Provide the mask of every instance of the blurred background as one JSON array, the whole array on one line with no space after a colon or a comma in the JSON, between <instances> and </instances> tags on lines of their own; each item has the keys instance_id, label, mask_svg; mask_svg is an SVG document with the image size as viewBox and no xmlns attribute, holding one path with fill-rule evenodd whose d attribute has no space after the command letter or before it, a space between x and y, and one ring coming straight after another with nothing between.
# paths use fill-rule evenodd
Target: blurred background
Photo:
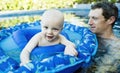
<instances>
[{"instance_id":1,"label":"blurred background","mask_svg":"<svg viewBox=\"0 0 120 73\"><path fill-rule=\"evenodd\" d=\"M68 11L69 13L64 13L65 15L65 21L66 21L82 26L87 26L85 27L89 26L87 24L87 20L86 16L80 16L82 15L86 15L86 12L88 12L88 11L78 12L77 11L81 11L78 9L90 9L90 5L96 2L101 1L107 1L112 2L117 4L118 3L119 5L120 0L0 0L0 17L1 15L0 20L0 29L10 27L22 22L32 22L38 20L42 19L41 18L40 15L34 15L34 16L32 15L24 16L24 13L23 16L16 16L14 13L14 17L10 18L9 17L12 17L8 15L8 17L7 16L5 20L4 17L1 16L5 14L9 13L8 14L13 12L13 13L17 11L17 13L22 13L22 11L32 11L30 12L34 11L33 12L36 10L42 10L54 8L57 9L63 9L64 12L64 10ZM72 12L69 12L70 10L71 8L72 10ZM77 9L76 12L74 9Z\"/></svg>"}]
</instances>

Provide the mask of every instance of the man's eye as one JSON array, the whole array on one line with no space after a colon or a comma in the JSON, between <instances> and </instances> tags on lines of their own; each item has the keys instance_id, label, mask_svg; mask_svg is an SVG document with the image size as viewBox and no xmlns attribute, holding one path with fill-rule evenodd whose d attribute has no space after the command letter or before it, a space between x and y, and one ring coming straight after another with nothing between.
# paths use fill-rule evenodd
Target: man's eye
<instances>
[{"instance_id":1,"label":"man's eye","mask_svg":"<svg viewBox=\"0 0 120 73\"><path fill-rule=\"evenodd\" d=\"M97 20L99 18L93 17L94 20Z\"/></svg>"}]
</instances>

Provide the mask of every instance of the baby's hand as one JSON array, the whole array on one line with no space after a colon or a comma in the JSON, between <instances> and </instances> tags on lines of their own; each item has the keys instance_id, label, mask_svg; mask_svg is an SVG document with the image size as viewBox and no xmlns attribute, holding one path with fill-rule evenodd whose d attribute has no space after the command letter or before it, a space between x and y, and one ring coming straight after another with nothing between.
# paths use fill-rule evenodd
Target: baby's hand
<instances>
[{"instance_id":1,"label":"baby's hand","mask_svg":"<svg viewBox=\"0 0 120 73\"><path fill-rule=\"evenodd\" d=\"M78 55L78 53L76 49L74 49L76 48L70 45L68 46L66 46L64 52L65 55L76 56Z\"/></svg>"},{"instance_id":2,"label":"baby's hand","mask_svg":"<svg viewBox=\"0 0 120 73\"><path fill-rule=\"evenodd\" d=\"M22 66L32 61L30 59L28 62L22 63L21 61L20 66Z\"/></svg>"},{"instance_id":3,"label":"baby's hand","mask_svg":"<svg viewBox=\"0 0 120 73\"><path fill-rule=\"evenodd\" d=\"M26 65L24 63L20 63L20 66Z\"/></svg>"}]
</instances>

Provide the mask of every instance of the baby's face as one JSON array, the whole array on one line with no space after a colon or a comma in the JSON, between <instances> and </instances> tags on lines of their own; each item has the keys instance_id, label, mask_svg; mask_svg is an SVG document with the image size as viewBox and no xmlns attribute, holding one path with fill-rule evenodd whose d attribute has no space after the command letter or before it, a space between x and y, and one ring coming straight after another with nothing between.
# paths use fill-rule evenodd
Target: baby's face
<instances>
[{"instance_id":1,"label":"baby's face","mask_svg":"<svg viewBox=\"0 0 120 73\"><path fill-rule=\"evenodd\" d=\"M63 22L60 21L62 20L58 20L53 18L44 18L41 22L41 27L43 35L46 40L50 42L55 41L57 38L58 40L58 35L59 35L63 27Z\"/></svg>"},{"instance_id":2,"label":"baby's face","mask_svg":"<svg viewBox=\"0 0 120 73\"><path fill-rule=\"evenodd\" d=\"M63 28L64 16L60 11L56 10L49 10L45 12L42 17L41 22L41 27L43 35L46 40L50 42L54 41L59 38L58 37L58 36L62 29Z\"/></svg>"}]
</instances>

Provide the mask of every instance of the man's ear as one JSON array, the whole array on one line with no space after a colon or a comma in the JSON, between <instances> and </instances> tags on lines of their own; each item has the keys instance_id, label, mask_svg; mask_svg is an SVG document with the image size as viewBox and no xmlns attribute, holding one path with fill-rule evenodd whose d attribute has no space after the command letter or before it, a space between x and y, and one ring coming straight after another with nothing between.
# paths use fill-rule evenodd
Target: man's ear
<instances>
[{"instance_id":1,"label":"man's ear","mask_svg":"<svg viewBox=\"0 0 120 73\"><path fill-rule=\"evenodd\" d=\"M112 16L107 20L108 24L113 24L116 18L114 17L116 16Z\"/></svg>"}]
</instances>

